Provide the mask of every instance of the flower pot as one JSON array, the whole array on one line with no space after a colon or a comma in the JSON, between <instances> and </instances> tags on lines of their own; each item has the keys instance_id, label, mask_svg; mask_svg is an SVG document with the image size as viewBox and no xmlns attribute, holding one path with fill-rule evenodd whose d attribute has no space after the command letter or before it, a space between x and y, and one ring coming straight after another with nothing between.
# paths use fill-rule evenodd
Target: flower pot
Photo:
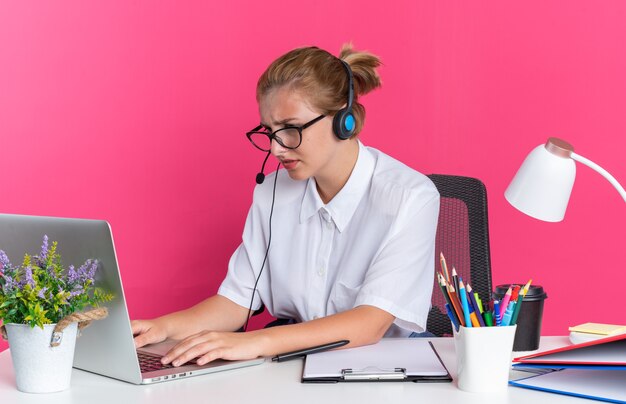
<instances>
[{"instance_id":1,"label":"flower pot","mask_svg":"<svg viewBox=\"0 0 626 404\"><path fill-rule=\"evenodd\" d=\"M56 325L52 324L45 325L43 330L38 327L32 328L28 325L22 324L10 324L5 324L16 380L17 389L23 392L32 393L45 393L62 391L69 388L77 333L77 323L72 323L63 330L62 340L58 346L52 347L51 342L53 331Z\"/></svg>"}]
</instances>

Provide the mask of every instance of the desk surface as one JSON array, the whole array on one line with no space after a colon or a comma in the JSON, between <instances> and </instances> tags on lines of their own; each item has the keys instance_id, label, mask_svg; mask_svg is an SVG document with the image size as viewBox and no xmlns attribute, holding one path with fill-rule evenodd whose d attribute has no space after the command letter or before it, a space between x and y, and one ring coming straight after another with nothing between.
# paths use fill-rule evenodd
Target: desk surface
<instances>
[{"instance_id":1,"label":"desk surface","mask_svg":"<svg viewBox=\"0 0 626 404\"><path fill-rule=\"evenodd\" d=\"M377 383L301 384L303 359L280 363L268 361L257 366L146 386L139 386L74 369L70 389L63 392L42 395L22 393L16 390L10 353L8 349L0 354L0 401L4 403L44 403L48 404L63 403L167 403L188 402L199 399L203 402L231 403L295 403L299 404L342 403L399 403L431 402L472 404L499 403L539 404L586 403L582 399L512 387L501 393L480 394L463 392L456 387L456 381L450 383ZM453 339L449 338L432 338L433 343L452 376L456 380L456 368ZM545 350L569 344L567 337L542 337L540 349Z\"/></svg>"}]
</instances>

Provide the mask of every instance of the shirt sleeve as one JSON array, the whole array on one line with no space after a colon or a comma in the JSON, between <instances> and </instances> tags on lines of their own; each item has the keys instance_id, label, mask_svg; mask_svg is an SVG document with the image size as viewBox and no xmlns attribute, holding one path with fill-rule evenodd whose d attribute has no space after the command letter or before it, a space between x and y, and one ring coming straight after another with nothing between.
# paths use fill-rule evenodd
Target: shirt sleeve
<instances>
[{"instance_id":1,"label":"shirt sleeve","mask_svg":"<svg viewBox=\"0 0 626 404\"><path fill-rule=\"evenodd\" d=\"M439 194L435 191L425 203L421 204L407 202L397 216L392 231L379 250L366 274L364 281L356 298L355 307L361 305L369 305L377 307L388 312L396 317L394 324L404 329L420 333L426 329L427 318L430 307L433 287L434 271L435 240L439 210Z\"/></svg>"},{"instance_id":2,"label":"shirt sleeve","mask_svg":"<svg viewBox=\"0 0 626 404\"><path fill-rule=\"evenodd\" d=\"M263 263L267 243L261 217L259 206L253 203L249 211L243 231L242 242L231 257L228 266L228 272L219 289L218 294L227 298L246 309L250 307L252 295L257 277ZM257 289L252 307L252 311L260 308L262 303L260 297L261 292ZM264 262L265 268L263 272L267 276L267 262ZM260 281L258 285L266 285L267 282Z\"/></svg>"}]
</instances>

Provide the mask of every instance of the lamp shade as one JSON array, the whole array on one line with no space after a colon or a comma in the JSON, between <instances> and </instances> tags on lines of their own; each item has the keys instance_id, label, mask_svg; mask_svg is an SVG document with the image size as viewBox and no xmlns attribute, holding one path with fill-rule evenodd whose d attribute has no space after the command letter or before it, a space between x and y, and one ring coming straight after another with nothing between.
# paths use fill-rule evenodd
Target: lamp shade
<instances>
[{"instance_id":1,"label":"lamp shade","mask_svg":"<svg viewBox=\"0 0 626 404\"><path fill-rule=\"evenodd\" d=\"M522 212L543 221L556 222L563 220L574 182L576 173L576 166L569 153L574 149L565 142L557 147L549 141L558 139L551 138L546 145L537 146L526 158L505 192L505 197L509 203Z\"/></svg>"}]
</instances>

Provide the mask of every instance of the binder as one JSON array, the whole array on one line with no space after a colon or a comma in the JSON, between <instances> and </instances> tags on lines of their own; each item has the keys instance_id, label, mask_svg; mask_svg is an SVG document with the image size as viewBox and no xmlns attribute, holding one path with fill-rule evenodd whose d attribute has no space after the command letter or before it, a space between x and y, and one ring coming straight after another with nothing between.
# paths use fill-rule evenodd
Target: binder
<instances>
[{"instance_id":1,"label":"binder","mask_svg":"<svg viewBox=\"0 0 626 404\"><path fill-rule=\"evenodd\" d=\"M307 356L304 367L302 379L302 383L371 382L448 382L453 381L431 342L425 339L417 338L385 338L376 344L348 349L329 351Z\"/></svg>"},{"instance_id":2,"label":"binder","mask_svg":"<svg viewBox=\"0 0 626 404\"><path fill-rule=\"evenodd\" d=\"M611 366L611 367L626 366L626 333L577 344L571 345L547 351L516 358L512 361L516 364L524 364L545 365L548 367L558 367L570 365Z\"/></svg>"},{"instance_id":3,"label":"binder","mask_svg":"<svg viewBox=\"0 0 626 404\"><path fill-rule=\"evenodd\" d=\"M616 403L626 403L626 337L626 333L578 344L571 345L514 359L514 368L548 368L554 371L508 382L513 386L519 387Z\"/></svg>"},{"instance_id":4,"label":"binder","mask_svg":"<svg viewBox=\"0 0 626 404\"><path fill-rule=\"evenodd\" d=\"M566 395L609 402L626 404L626 371L622 370L608 370L586 369L581 368L571 369L559 369L552 372L534 376L518 380L510 381L509 384L513 386Z\"/></svg>"}]
</instances>

